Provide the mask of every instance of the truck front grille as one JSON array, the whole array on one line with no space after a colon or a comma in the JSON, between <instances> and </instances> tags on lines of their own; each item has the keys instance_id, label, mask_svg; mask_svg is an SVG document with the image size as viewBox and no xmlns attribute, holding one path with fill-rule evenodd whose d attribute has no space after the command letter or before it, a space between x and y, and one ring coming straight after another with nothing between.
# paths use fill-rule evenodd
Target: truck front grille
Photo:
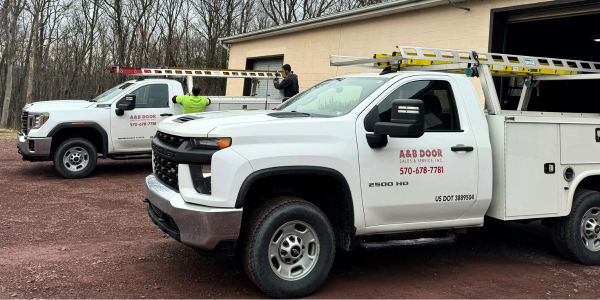
<instances>
[{"instance_id":1,"label":"truck front grille","mask_svg":"<svg viewBox=\"0 0 600 300\"><path fill-rule=\"evenodd\" d=\"M178 147L185 141L189 140L189 138L180 137L164 133L157 131L157 137L162 141L165 143Z\"/></svg>"},{"instance_id":2,"label":"truck front grille","mask_svg":"<svg viewBox=\"0 0 600 300\"><path fill-rule=\"evenodd\" d=\"M175 162L165 158L159 156L155 154L154 157L154 162L155 174L161 181L170 186L178 190L178 164Z\"/></svg>"},{"instance_id":3,"label":"truck front grille","mask_svg":"<svg viewBox=\"0 0 600 300\"><path fill-rule=\"evenodd\" d=\"M26 135L28 132L27 133L28 121L28 113L27 111L23 111L22 116L22 133Z\"/></svg>"}]
</instances>

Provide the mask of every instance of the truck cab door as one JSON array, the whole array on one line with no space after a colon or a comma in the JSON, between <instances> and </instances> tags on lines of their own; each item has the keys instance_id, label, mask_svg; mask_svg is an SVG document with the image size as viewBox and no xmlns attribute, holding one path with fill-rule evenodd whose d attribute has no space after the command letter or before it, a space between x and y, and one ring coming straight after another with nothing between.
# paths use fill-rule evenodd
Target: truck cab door
<instances>
[{"instance_id":1,"label":"truck cab door","mask_svg":"<svg viewBox=\"0 0 600 300\"><path fill-rule=\"evenodd\" d=\"M375 103L362 113L356 124L362 193L365 217L367 227L374 226L452 220L457 219L464 215L474 203L477 197L478 177L478 158L475 140L458 86L452 78L443 76L435 77L428 76L427 80L411 77L405 79L386 91ZM425 114L426 129L424 135L419 138L388 138L387 146L380 148L371 148L366 139L366 132L364 120L367 114L375 107L378 111L380 121L389 121L392 101L398 99L421 99L425 105Z\"/></svg>"},{"instance_id":2,"label":"truck cab door","mask_svg":"<svg viewBox=\"0 0 600 300\"><path fill-rule=\"evenodd\" d=\"M173 115L173 104L170 100L169 95L169 85L166 83L148 83L135 88L127 93L136 95L136 104L134 110L124 111L124 115L118 116L115 112L116 106L122 99L114 102L112 106L111 131L112 141L115 153L147 152L151 152L151 140L157 130L157 126L163 119Z\"/></svg>"}]
</instances>

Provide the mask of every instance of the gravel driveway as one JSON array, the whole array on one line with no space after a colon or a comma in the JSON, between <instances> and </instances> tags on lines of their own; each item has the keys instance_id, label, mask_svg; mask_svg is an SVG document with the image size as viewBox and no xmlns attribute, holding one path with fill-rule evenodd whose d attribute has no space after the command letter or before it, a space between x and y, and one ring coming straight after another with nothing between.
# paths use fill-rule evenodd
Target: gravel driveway
<instances>
[{"instance_id":1,"label":"gravel driveway","mask_svg":"<svg viewBox=\"0 0 600 300\"><path fill-rule=\"evenodd\" d=\"M199 257L194 251L163 234L149 219L142 198L142 181L151 171L150 160L130 161L101 160L89 179L67 180L59 177L50 162L37 163L23 162L17 152L14 139L0 140L0 281L0 298L264 298L263 294L248 280L241 267L236 262L216 262ZM600 294L600 267L587 267L563 259L554 248L547 229L538 224L528 225L509 224L478 228L460 236L456 245L373 253L338 251L333 269L327 281L312 297L317 298L598 298Z\"/></svg>"}]
</instances>

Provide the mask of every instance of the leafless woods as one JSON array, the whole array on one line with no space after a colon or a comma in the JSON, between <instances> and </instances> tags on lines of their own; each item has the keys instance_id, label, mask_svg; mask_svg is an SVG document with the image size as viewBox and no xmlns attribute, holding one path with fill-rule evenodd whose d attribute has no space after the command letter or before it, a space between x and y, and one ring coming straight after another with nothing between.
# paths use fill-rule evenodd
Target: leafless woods
<instances>
[{"instance_id":1,"label":"leafless woods","mask_svg":"<svg viewBox=\"0 0 600 300\"><path fill-rule=\"evenodd\" d=\"M219 38L329 14L380 2L381 0L42 0L0 0L0 127L18 127L21 108L27 103L53 99L91 99L106 89L126 79L108 73L108 66L168 66L227 68L228 52L217 43ZM223 94L225 89L225 80L213 80L199 82L206 94Z\"/></svg>"}]
</instances>

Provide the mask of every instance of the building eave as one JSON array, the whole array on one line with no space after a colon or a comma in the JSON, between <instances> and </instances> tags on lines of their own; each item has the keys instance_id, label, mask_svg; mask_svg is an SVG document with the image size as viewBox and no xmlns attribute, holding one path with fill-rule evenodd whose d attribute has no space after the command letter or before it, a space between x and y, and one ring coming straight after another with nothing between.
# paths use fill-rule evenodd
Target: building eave
<instances>
[{"instance_id":1,"label":"building eave","mask_svg":"<svg viewBox=\"0 0 600 300\"><path fill-rule=\"evenodd\" d=\"M222 38L219 38L219 43L224 44L230 44L284 34L328 26L355 21L415 10L444 5L449 5L448 0L396 0L347 11L324 16L295 22L273 27L255 31ZM452 0L456 3L467 1L465 0Z\"/></svg>"}]
</instances>

